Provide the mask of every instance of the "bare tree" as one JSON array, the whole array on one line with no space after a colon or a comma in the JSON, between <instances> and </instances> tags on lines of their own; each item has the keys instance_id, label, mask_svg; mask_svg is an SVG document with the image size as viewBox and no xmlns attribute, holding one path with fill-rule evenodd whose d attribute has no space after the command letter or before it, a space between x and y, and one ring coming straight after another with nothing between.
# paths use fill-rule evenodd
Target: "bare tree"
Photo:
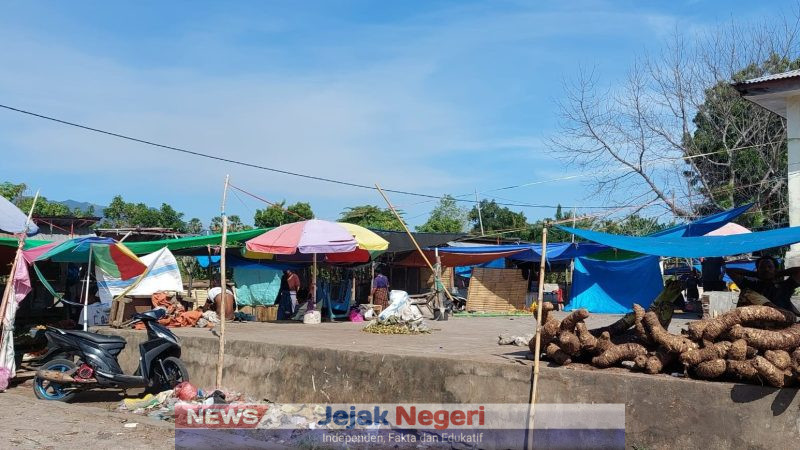
<instances>
[{"instance_id":1,"label":"bare tree","mask_svg":"<svg viewBox=\"0 0 800 450\"><path fill-rule=\"evenodd\" d=\"M797 57L799 23L797 15L759 24L728 23L702 34L686 35L677 31L658 53L642 55L632 66L620 88L602 89L594 72L582 70L575 81L566 84L565 100L559 104L562 118L560 132L551 141L552 147L586 172L593 195L604 196L610 204L625 204L635 197L648 199L675 215L687 217L729 207L748 201L756 202L756 210L769 215L767 222L775 223L786 215L786 138L784 121L775 114L743 100L731 86L731 82L800 67Z\"/></svg>"}]
</instances>

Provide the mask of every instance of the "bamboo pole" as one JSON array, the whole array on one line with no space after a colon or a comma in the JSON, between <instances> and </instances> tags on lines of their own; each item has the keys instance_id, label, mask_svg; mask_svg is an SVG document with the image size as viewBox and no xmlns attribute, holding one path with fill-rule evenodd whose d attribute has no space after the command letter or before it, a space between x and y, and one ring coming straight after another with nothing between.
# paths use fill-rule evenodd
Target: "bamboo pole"
<instances>
[{"instance_id":1,"label":"bamboo pole","mask_svg":"<svg viewBox=\"0 0 800 450\"><path fill-rule=\"evenodd\" d=\"M535 406L538 384L541 347L542 314L543 306L544 280L545 276L547 243L547 226L543 227L542 242L542 251L540 261L540 265L537 306L537 327L535 339L534 364L533 373L533 384L530 396L530 410L528 432L528 442L527 449L533 449L533 434L535 410Z\"/></svg>"},{"instance_id":2,"label":"bamboo pole","mask_svg":"<svg viewBox=\"0 0 800 450\"><path fill-rule=\"evenodd\" d=\"M85 280L84 299L84 304L82 313L83 319L83 331L88 331L88 309L89 291L91 268L93 252L93 248L90 244L88 263L87 261L87 272Z\"/></svg>"},{"instance_id":3,"label":"bamboo pole","mask_svg":"<svg viewBox=\"0 0 800 450\"><path fill-rule=\"evenodd\" d=\"M388 198L377 183L375 185L378 191L385 201L400 223L429 268L435 275L436 271L431 263L420 247L407 226ZM451 302L454 302L453 297L447 289L443 289ZM434 278L434 289L436 281Z\"/></svg>"},{"instance_id":4,"label":"bamboo pole","mask_svg":"<svg viewBox=\"0 0 800 450\"><path fill-rule=\"evenodd\" d=\"M0 303L0 328L2 328L5 321L6 312L15 273L27 235L27 231L32 218L32 215L39 197L39 190L37 190L26 220L23 232L18 239L18 247L12 265L11 270L9 274L8 281L4 289L2 300ZM2 334L0 334L0 348L2 348Z\"/></svg>"},{"instance_id":5,"label":"bamboo pole","mask_svg":"<svg viewBox=\"0 0 800 450\"><path fill-rule=\"evenodd\" d=\"M219 319L220 321L219 345L216 377L216 386L218 389L222 387L223 369L224 365L226 308L227 295L226 262L227 228L227 216L225 210L225 206L229 182L229 175L226 175L225 180L221 207L222 227L221 245L220 274L221 281L220 283L221 291L220 298L221 298Z\"/></svg>"}]
</instances>

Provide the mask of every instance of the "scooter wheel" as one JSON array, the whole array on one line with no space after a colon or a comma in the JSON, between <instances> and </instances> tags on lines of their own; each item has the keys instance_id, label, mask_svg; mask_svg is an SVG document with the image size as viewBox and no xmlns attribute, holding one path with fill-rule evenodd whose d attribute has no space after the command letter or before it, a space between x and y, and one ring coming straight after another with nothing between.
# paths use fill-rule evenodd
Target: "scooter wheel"
<instances>
[{"instance_id":1,"label":"scooter wheel","mask_svg":"<svg viewBox=\"0 0 800 450\"><path fill-rule=\"evenodd\" d=\"M67 385L46 380L35 376L33 387L35 395L38 399L46 400L68 402L72 400L76 394L75 390L70 390ZM62 372L66 372L74 370L77 366L74 362L66 359L54 359L43 365L39 370L54 370Z\"/></svg>"},{"instance_id":2,"label":"scooter wheel","mask_svg":"<svg viewBox=\"0 0 800 450\"><path fill-rule=\"evenodd\" d=\"M162 362L163 366L167 373L163 373L161 369L161 365L156 362L152 370L153 373L151 377L152 386L146 390L151 393L157 393L166 390L172 389L178 384L184 381L189 381L189 376L188 371L182 361L176 357L167 357Z\"/></svg>"}]
</instances>

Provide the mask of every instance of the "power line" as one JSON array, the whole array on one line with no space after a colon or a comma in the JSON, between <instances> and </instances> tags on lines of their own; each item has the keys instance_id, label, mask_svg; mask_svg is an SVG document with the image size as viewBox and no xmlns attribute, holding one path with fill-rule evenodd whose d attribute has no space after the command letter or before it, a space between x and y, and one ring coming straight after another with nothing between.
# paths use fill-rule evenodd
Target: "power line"
<instances>
[{"instance_id":1,"label":"power line","mask_svg":"<svg viewBox=\"0 0 800 450\"><path fill-rule=\"evenodd\" d=\"M1 108L38 118L114 137L181 153L228 163L307 179L374 191L377 189L373 186L290 171L261 165L182 148L159 143L93 127L17 108L6 105L0 104ZM432 199L441 199L441 196L391 189L384 189L384 191L403 195L415 196ZM497 203L498 205L505 206L554 209L558 205L553 205L518 203ZM473 203L472 201L454 197L455 201ZM595 208L614 208L605 206L596 206Z\"/></svg>"}]
</instances>

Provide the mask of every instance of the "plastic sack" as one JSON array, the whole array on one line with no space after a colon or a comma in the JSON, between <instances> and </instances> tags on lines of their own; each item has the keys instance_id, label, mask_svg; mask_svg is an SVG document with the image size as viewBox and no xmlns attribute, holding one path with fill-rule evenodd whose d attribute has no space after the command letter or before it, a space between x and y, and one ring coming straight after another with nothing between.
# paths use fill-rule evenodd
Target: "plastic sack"
<instances>
[{"instance_id":1,"label":"plastic sack","mask_svg":"<svg viewBox=\"0 0 800 450\"><path fill-rule=\"evenodd\" d=\"M407 292L398 290L391 290L389 297L390 303L388 307L382 311L379 316L379 320L384 321L393 316L400 316L400 311L410 304L410 300Z\"/></svg>"},{"instance_id":2,"label":"plastic sack","mask_svg":"<svg viewBox=\"0 0 800 450\"><path fill-rule=\"evenodd\" d=\"M321 316L320 311L316 310L306 312L303 316L303 324L321 324Z\"/></svg>"},{"instance_id":3,"label":"plastic sack","mask_svg":"<svg viewBox=\"0 0 800 450\"><path fill-rule=\"evenodd\" d=\"M352 322L363 322L364 318L361 313L358 309L354 309L350 311L349 316L349 320Z\"/></svg>"}]
</instances>

